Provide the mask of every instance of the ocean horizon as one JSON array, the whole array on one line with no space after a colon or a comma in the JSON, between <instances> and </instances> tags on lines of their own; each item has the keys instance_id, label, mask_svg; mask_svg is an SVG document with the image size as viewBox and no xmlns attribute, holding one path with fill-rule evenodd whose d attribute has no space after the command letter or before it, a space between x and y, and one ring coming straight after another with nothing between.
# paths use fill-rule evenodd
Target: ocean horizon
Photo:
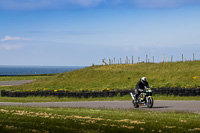
<instances>
[{"instance_id":1,"label":"ocean horizon","mask_svg":"<svg viewBox=\"0 0 200 133\"><path fill-rule=\"evenodd\" d=\"M25 75L42 74L51 74L67 72L79 69L86 67L87 66L33 66L17 65L0 65L0 75Z\"/></svg>"}]
</instances>

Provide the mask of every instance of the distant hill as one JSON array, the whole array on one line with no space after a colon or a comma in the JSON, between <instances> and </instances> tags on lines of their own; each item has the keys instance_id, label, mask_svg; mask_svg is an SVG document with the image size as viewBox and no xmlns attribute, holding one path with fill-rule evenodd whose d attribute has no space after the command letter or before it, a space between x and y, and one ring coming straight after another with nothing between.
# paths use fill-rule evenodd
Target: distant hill
<instances>
[{"instance_id":1,"label":"distant hill","mask_svg":"<svg viewBox=\"0 0 200 133\"><path fill-rule=\"evenodd\" d=\"M136 83L140 80L141 77L146 76L151 88L170 87L185 87L189 88L196 87L200 86L200 61L193 61L191 62L184 62L162 63L158 63L152 64L154 63L142 64L121 64L117 65L97 66L93 66L69 72L59 74L41 79L39 79L34 82L19 86L10 87L9 89L16 90L51 90L62 89L77 90L77 91L81 89L86 90L86 89L93 90L100 90L108 88L111 89L126 89L135 88Z\"/></svg>"}]
</instances>

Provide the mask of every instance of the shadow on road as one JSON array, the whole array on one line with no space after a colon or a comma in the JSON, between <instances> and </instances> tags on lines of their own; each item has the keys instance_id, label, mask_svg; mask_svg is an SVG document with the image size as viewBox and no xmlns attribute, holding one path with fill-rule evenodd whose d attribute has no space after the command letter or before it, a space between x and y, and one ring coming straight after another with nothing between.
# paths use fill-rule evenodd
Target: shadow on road
<instances>
[{"instance_id":1,"label":"shadow on road","mask_svg":"<svg viewBox=\"0 0 200 133\"><path fill-rule=\"evenodd\" d=\"M152 107L153 110L154 109L158 109L167 108L171 108L173 106L155 106L157 107ZM141 107L139 107L144 109L146 109L144 108L151 109L151 108L149 108L145 106Z\"/></svg>"},{"instance_id":2,"label":"shadow on road","mask_svg":"<svg viewBox=\"0 0 200 133\"><path fill-rule=\"evenodd\" d=\"M173 106L160 106L158 107L151 107L154 108L169 108Z\"/></svg>"}]
</instances>

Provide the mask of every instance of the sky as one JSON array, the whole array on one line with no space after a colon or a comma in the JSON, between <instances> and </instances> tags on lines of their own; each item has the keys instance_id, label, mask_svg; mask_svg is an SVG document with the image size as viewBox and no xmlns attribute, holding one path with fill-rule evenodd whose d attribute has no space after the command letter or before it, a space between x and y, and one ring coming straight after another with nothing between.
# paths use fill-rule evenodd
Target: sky
<instances>
[{"instance_id":1,"label":"sky","mask_svg":"<svg viewBox=\"0 0 200 133\"><path fill-rule=\"evenodd\" d=\"M191 60L194 52L195 60L200 60L200 0L0 0L0 65L23 65L46 66L89 66L93 64L100 65L103 58L107 60L115 58L116 61L121 58L123 63L128 55L129 60L133 57L136 64L139 56L141 61L146 61L146 55L148 55L149 60L152 61L153 57L155 62L162 62L164 53L166 62L173 55L173 61L180 61L183 53L185 60Z\"/></svg>"}]
</instances>

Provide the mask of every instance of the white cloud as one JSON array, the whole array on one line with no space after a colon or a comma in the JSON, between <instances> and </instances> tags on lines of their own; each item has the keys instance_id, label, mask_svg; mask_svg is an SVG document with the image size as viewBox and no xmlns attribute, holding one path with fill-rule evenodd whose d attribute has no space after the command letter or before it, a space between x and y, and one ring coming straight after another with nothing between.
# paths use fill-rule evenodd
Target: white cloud
<instances>
[{"instance_id":1,"label":"white cloud","mask_svg":"<svg viewBox=\"0 0 200 133\"><path fill-rule=\"evenodd\" d=\"M18 44L16 44L16 40L17 41L32 40L28 38L24 38L17 36L18 37L7 36L9 35L6 36L0 40L1 44L0 42L0 48L6 50L18 50L24 47L22 46L24 45ZM10 41L12 42L7 43L5 42Z\"/></svg>"},{"instance_id":2,"label":"white cloud","mask_svg":"<svg viewBox=\"0 0 200 133\"><path fill-rule=\"evenodd\" d=\"M32 40L28 38L17 37L7 36L9 35L5 36L2 40L1 38L1 41L5 41L16 40Z\"/></svg>"},{"instance_id":3,"label":"white cloud","mask_svg":"<svg viewBox=\"0 0 200 133\"><path fill-rule=\"evenodd\" d=\"M2 44L1 46L0 44L1 48L3 48L5 50L17 50L22 48L24 46L17 44Z\"/></svg>"},{"instance_id":4,"label":"white cloud","mask_svg":"<svg viewBox=\"0 0 200 133\"><path fill-rule=\"evenodd\" d=\"M50 9L67 7L71 8L71 6L77 6L86 7L95 6L105 0L1 0L0 3L0 8L8 10L29 10L46 9Z\"/></svg>"},{"instance_id":5,"label":"white cloud","mask_svg":"<svg viewBox=\"0 0 200 133\"><path fill-rule=\"evenodd\" d=\"M70 3L82 6L95 6L101 3L103 0L64 0L65 2L70 4Z\"/></svg>"},{"instance_id":6,"label":"white cloud","mask_svg":"<svg viewBox=\"0 0 200 133\"><path fill-rule=\"evenodd\" d=\"M0 0L0 9L9 10L27 10L54 9L66 8L83 7L95 7L100 6L100 5L104 7L121 6L129 7L150 8L169 8L185 6L192 5L200 5L200 0Z\"/></svg>"},{"instance_id":7,"label":"white cloud","mask_svg":"<svg viewBox=\"0 0 200 133\"><path fill-rule=\"evenodd\" d=\"M187 5L196 4L200 4L200 1L196 0L137 0L133 1L134 4L140 7L155 8L170 8L183 6Z\"/></svg>"}]
</instances>

